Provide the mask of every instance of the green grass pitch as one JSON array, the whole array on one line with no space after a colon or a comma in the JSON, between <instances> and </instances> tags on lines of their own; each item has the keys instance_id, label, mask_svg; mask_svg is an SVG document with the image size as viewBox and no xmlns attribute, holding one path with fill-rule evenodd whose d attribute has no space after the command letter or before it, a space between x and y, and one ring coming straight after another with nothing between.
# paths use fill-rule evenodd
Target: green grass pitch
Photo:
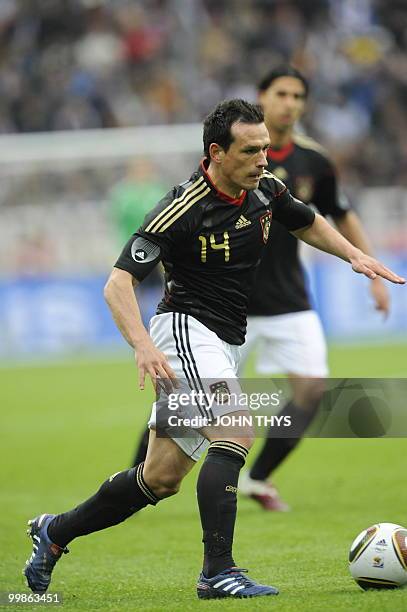
<instances>
[{"instance_id":1,"label":"green grass pitch","mask_svg":"<svg viewBox=\"0 0 407 612\"><path fill-rule=\"evenodd\" d=\"M250 570L255 579L278 586L282 592L278 597L249 600L197 601L195 593L195 581L200 569L201 557L200 527L194 489L197 472L196 468L185 480L180 494L140 513L116 528L73 541L70 553L58 563L50 590L61 592L64 600L61 610L154 610L158 611L221 610L337 611L372 610L376 612L407 609L407 589L394 592L362 592L351 579L346 565L349 544L359 531L377 521L389 521L407 525L406 439L316 440L307 439L277 473L274 480L294 511L284 515L264 513L248 500L240 499L236 533L235 560ZM97 486L111 473L127 467L137 438L149 412L151 393L138 391L135 368L130 355L127 360L80 360L45 366L11 367L0 369L0 393L2 409L1 442L0 591L27 591L21 576L21 569L31 550L25 531L26 520L42 512L59 512L70 508L94 492ZM407 376L407 344L382 346L331 348L331 374L338 376Z\"/></svg>"}]
</instances>

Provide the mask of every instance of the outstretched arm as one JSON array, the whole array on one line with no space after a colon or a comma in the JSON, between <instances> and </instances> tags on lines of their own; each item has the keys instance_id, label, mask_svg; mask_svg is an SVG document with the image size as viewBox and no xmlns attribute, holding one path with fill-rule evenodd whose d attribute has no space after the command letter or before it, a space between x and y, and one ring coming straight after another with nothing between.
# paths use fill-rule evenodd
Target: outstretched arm
<instances>
[{"instance_id":1,"label":"outstretched arm","mask_svg":"<svg viewBox=\"0 0 407 612\"><path fill-rule=\"evenodd\" d=\"M350 263L354 271L358 273L362 273L370 279L376 279L378 276L396 284L403 284L407 281L396 274L372 257L364 253L359 249L353 245L327 222L321 215L316 214L314 222L310 226L300 229L292 231L293 235L307 243L321 250L338 257Z\"/></svg>"},{"instance_id":2,"label":"outstretched arm","mask_svg":"<svg viewBox=\"0 0 407 612\"><path fill-rule=\"evenodd\" d=\"M163 383L167 391L171 391L172 386L176 386L176 377L165 356L154 344L143 324L134 289L138 282L128 271L114 268L108 280L104 290L104 296L117 326L125 339L135 351L135 357L139 372L139 387L144 390L146 374L150 376L156 389L159 379Z\"/></svg>"},{"instance_id":3,"label":"outstretched arm","mask_svg":"<svg viewBox=\"0 0 407 612\"><path fill-rule=\"evenodd\" d=\"M348 210L343 216L334 218L334 222L339 232L355 246L368 255L374 256L368 239L358 216L353 210ZM370 282L370 291L376 305L376 309L384 313L385 317L389 314L390 306L390 296L387 288L380 277L378 276Z\"/></svg>"}]
</instances>

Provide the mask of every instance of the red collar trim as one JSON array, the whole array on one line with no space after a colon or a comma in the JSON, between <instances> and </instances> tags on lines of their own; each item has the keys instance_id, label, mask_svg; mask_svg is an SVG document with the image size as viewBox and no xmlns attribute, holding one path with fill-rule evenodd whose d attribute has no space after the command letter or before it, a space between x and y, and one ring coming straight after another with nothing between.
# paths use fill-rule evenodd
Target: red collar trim
<instances>
[{"instance_id":1,"label":"red collar trim","mask_svg":"<svg viewBox=\"0 0 407 612\"><path fill-rule=\"evenodd\" d=\"M244 190L242 194L239 198L233 198L219 190L208 175L206 167L210 164L207 158L204 158L201 162L201 168L203 172L205 179L216 192L217 196L221 199L229 203L237 206L241 206L247 194L248 193Z\"/></svg>"},{"instance_id":2,"label":"red collar trim","mask_svg":"<svg viewBox=\"0 0 407 612\"><path fill-rule=\"evenodd\" d=\"M274 150L270 148L267 153L268 158L276 162L280 162L287 158L293 151L295 146L293 140L286 145L280 149Z\"/></svg>"}]
</instances>

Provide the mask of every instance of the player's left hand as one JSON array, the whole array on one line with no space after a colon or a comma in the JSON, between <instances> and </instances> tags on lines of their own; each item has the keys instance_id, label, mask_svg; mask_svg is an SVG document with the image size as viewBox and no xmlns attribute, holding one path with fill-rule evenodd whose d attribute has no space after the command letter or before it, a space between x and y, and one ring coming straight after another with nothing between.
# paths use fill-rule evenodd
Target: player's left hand
<instances>
[{"instance_id":1,"label":"player's left hand","mask_svg":"<svg viewBox=\"0 0 407 612\"><path fill-rule=\"evenodd\" d=\"M370 292L374 300L376 310L377 310L383 313L385 319L388 317L390 309L390 296L389 292L387 288L380 277L376 277L370 284Z\"/></svg>"},{"instance_id":2,"label":"player's left hand","mask_svg":"<svg viewBox=\"0 0 407 612\"><path fill-rule=\"evenodd\" d=\"M352 268L355 272L363 274L372 280L376 279L378 276L396 284L406 284L406 279L396 274L391 270L372 257L367 255L360 251L349 258Z\"/></svg>"}]
</instances>

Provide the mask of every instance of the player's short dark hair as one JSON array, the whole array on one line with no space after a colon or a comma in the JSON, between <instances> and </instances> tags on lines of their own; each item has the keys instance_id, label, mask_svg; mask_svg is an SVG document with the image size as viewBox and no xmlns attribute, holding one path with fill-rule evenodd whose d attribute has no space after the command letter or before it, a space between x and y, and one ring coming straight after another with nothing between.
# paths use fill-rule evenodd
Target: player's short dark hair
<instances>
[{"instance_id":1,"label":"player's short dark hair","mask_svg":"<svg viewBox=\"0 0 407 612\"><path fill-rule=\"evenodd\" d=\"M265 75L258 84L258 91L261 92L265 91L269 88L273 81L279 78L284 77L290 77L295 78L301 81L304 87L305 91L305 97L307 97L309 92L309 85L308 81L305 77L299 70L292 66L288 64L283 64L274 68Z\"/></svg>"},{"instance_id":2,"label":"player's short dark hair","mask_svg":"<svg viewBox=\"0 0 407 612\"><path fill-rule=\"evenodd\" d=\"M209 148L211 143L219 144L226 152L233 141L231 130L232 125L238 122L253 124L258 124L264 122L264 114L260 105L250 103L242 99L234 99L221 102L216 107L205 119L203 125L203 135L204 153L209 158Z\"/></svg>"}]
</instances>

